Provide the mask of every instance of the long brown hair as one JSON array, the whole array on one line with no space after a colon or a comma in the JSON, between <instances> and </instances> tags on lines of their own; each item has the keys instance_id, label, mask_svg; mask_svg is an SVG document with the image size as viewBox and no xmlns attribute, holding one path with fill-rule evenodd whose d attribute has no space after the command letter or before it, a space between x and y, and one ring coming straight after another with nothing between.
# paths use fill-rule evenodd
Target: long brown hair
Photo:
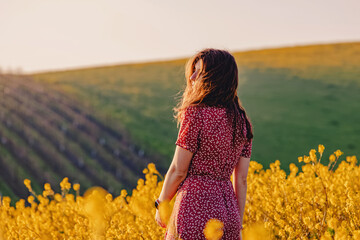
<instances>
[{"instance_id":1,"label":"long brown hair","mask_svg":"<svg viewBox=\"0 0 360 240\"><path fill-rule=\"evenodd\" d=\"M253 138L252 126L240 101L237 95L238 79L238 69L235 59L228 51L210 48L206 48L196 54L187 61L185 69L186 86L180 100L173 109L175 113L174 117L177 121L178 128L185 109L190 106L198 106L202 105L211 106L226 107L230 113L235 113L235 118L234 125L236 130L236 122L242 123L245 119L247 134L241 138L246 138L249 140ZM202 64L199 72L195 80L191 80L190 76L194 73L196 64L201 58Z\"/></svg>"}]
</instances>

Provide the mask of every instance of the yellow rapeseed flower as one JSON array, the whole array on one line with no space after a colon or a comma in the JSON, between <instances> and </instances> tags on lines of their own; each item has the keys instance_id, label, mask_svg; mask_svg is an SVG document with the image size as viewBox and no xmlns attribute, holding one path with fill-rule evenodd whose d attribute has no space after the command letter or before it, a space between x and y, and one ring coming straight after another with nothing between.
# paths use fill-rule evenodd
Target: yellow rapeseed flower
<instances>
[{"instance_id":1,"label":"yellow rapeseed flower","mask_svg":"<svg viewBox=\"0 0 360 240\"><path fill-rule=\"evenodd\" d=\"M323 153L325 148L324 145L320 144L318 146L318 151L320 154L321 156Z\"/></svg>"},{"instance_id":2,"label":"yellow rapeseed flower","mask_svg":"<svg viewBox=\"0 0 360 240\"><path fill-rule=\"evenodd\" d=\"M103 236L105 230L107 225L107 220L106 222L104 211L105 213L105 204L106 196L108 193L106 190L100 187L93 187L89 189L84 193L84 198L85 202L84 206L85 214L88 218L90 222L90 227L94 233L93 239L99 239L99 237Z\"/></svg>"},{"instance_id":3,"label":"yellow rapeseed flower","mask_svg":"<svg viewBox=\"0 0 360 240\"><path fill-rule=\"evenodd\" d=\"M63 199L61 194L57 193L54 195L54 198L56 201L61 202L62 200Z\"/></svg>"},{"instance_id":4,"label":"yellow rapeseed flower","mask_svg":"<svg viewBox=\"0 0 360 240\"><path fill-rule=\"evenodd\" d=\"M43 191L43 197L52 196L54 194L53 190L47 190Z\"/></svg>"},{"instance_id":5,"label":"yellow rapeseed flower","mask_svg":"<svg viewBox=\"0 0 360 240\"><path fill-rule=\"evenodd\" d=\"M271 235L270 231L268 230L267 229L265 226L271 226L271 224L269 224L269 222L262 223L264 222L258 222L244 228L243 233L243 239L248 240L261 240L274 239ZM286 226L285 229L289 229L289 226ZM284 233L282 234L285 234L285 230Z\"/></svg>"},{"instance_id":6,"label":"yellow rapeseed flower","mask_svg":"<svg viewBox=\"0 0 360 240\"><path fill-rule=\"evenodd\" d=\"M60 186L62 190L62 191L66 191L70 189L71 187L71 183L68 182L68 177L65 177L60 184Z\"/></svg>"},{"instance_id":7,"label":"yellow rapeseed flower","mask_svg":"<svg viewBox=\"0 0 360 240\"><path fill-rule=\"evenodd\" d=\"M73 185L73 188L75 191L79 191L80 189L80 184L77 183Z\"/></svg>"},{"instance_id":8,"label":"yellow rapeseed flower","mask_svg":"<svg viewBox=\"0 0 360 240\"><path fill-rule=\"evenodd\" d=\"M163 200L165 201L161 201L158 208L159 208L159 212L160 216L162 222L167 226L172 212L172 207L171 209L170 201L168 200Z\"/></svg>"},{"instance_id":9,"label":"yellow rapeseed flower","mask_svg":"<svg viewBox=\"0 0 360 240\"><path fill-rule=\"evenodd\" d=\"M122 189L120 193L121 198L122 197L126 197L127 195L127 191L124 189Z\"/></svg>"},{"instance_id":10,"label":"yellow rapeseed flower","mask_svg":"<svg viewBox=\"0 0 360 240\"><path fill-rule=\"evenodd\" d=\"M326 231L323 236L321 236L320 240L333 240L333 238L330 232L328 231Z\"/></svg>"},{"instance_id":11,"label":"yellow rapeseed flower","mask_svg":"<svg viewBox=\"0 0 360 240\"><path fill-rule=\"evenodd\" d=\"M304 156L304 163L310 163L310 157L308 156Z\"/></svg>"},{"instance_id":12,"label":"yellow rapeseed flower","mask_svg":"<svg viewBox=\"0 0 360 240\"><path fill-rule=\"evenodd\" d=\"M114 199L113 198L112 194L108 193L105 197L108 202L110 202Z\"/></svg>"},{"instance_id":13,"label":"yellow rapeseed flower","mask_svg":"<svg viewBox=\"0 0 360 240\"><path fill-rule=\"evenodd\" d=\"M355 239L360 239L360 230L357 230L353 231L354 240Z\"/></svg>"},{"instance_id":14,"label":"yellow rapeseed flower","mask_svg":"<svg viewBox=\"0 0 360 240\"><path fill-rule=\"evenodd\" d=\"M32 196L32 195L27 198L27 199L30 204L32 204L33 203L35 199L34 196Z\"/></svg>"},{"instance_id":15,"label":"yellow rapeseed flower","mask_svg":"<svg viewBox=\"0 0 360 240\"><path fill-rule=\"evenodd\" d=\"M223 235L223 227L224 225L222 221L213 218L208 220L203 231L206 238L206 239L211 240L220 240Z\"/></svg>"},{"instance_id":16,"label":"yellow rapeseed flower","mask_svg":"<svg viewBox=\"0 0 360 240\"><path fill-rule=\"evenodd\" d=\"M26 179L24 180L24 184L30 192L32 192L31 181L32 180Z\"/></svg>"},{"instance_id":17,"label":"yellow rapeseed flower","mask_svg":"<svg viewBox=\"0 0 360 240\"><path fill-rule=\"evenodd\" d=\"M44 186L43 197L51 196L55 193L54 192L51 188L51 185L49 183L45 183Z\"/></svg>"},{"instance_id":18,"label":"yellow rapeseed flower","mask_svg":"<svg viewBox=\"0 0 360 240\"><path fill-rule=\"evenodd\" d=\"M337 229L338 224L338 220L335 218L331 218L327 223L329 227L335 230Z\"/></svg>"},{"instance_id":19,"label":"yellow rapeseed flower","mask_svg":"<svg viewBox=\"0 0 360 240\"><path fill-rule=\"evenodd\" d=\"M159 172L157 171L154 163L149 163L148 166L148 171L151 173L159 174Z\"/></svg>"},{"instance_id":20,"label":"yellow rapeseed flower","mask_svg":"<svg viewBox=\"0 0 360 240\"><path fill-rule=\"evenodd\" d=\"M340 150L338 150L334 152L336 157L338 158L339 157L344 153Z\"/></svg>"},{"instance_id":21,"label":"yellow rapeseed flower","mask_svg":"<svg viewBox=\"0 0 360 240\"><path fill-rule=\"evenodd\" d=\"M315 149L311 149L309 153L310 160L313 162L316 162L317 158L315 152L316 154L316 150Z\"/></svg>"},{"instance_id":22,"label":"yellow rapeseed flower","mask_svg":"<svg viewBox=\"0 0 360 240\"><path fill-rule=\"evenodd\" d=\"M333 154L332 153L329 157L330 162L334 162L336 159L335 155Z\"/></svg>"},{"instance_id":23,"label":"yellow rapeseed flower","mask_svg":"<svg viewBox=\"0 0 360 240\"><path fill-rule=\"evenodd\" d=\"M348 156L346 157L347 161L354 165L357 163L357 159L355 155L353 156Z\"/></svg>"},{"instance_id":24,"label":"yellow rapeseed flower","mask_svg":"<svg viewBox=\"0 0 360 240\"><path fill-rule=\"evenodd\" d=\"M309 226L313 223L311 223L311 218L308 216L306 216L303 220L306 225Z\"/></svg>"},{"instance_id":25,"label":"yellow rapeseed flower","mask_svg":"<svg viewBox=\"0 0 360 240\"><path fill-rule=\"evenodd\" d=\"M49 183L45 183L44 185L44 189L47 190L51 190L51 185Z\"/></svg>"}]
</instances>

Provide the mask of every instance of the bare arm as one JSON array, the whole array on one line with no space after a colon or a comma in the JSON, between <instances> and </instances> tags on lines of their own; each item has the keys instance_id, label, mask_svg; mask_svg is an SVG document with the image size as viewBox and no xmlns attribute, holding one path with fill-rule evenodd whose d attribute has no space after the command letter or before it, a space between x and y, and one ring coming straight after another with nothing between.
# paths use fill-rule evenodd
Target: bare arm
<instances>
[{"instance_id":1,"label":"bare arm","mask_svg":"<svg viewBox=\"0 0 360 240\"><path fill-rule=\"evenodd\" d=\"M170 202L176 193L177 189L181 182L185 179L193 154L193 153L188 150L185 149L178 146L176 146L176 147L173 160L165 177L165 180L159 198L160 202L164 200L169 200Z\"/></svg>"},{"instance_id":2,"label":"bare arm","mask_svg":"<svg viewBox=\"0 0 360 240\"><path fill-rule=\"evenodd\" d=\"M233 185L234 189L237 199L240 210L240 221L241 225L243 223L243 219L245 206L246 199L247 185L247 177L250 159L251 158L240 157L240 158L234 170L233 175L234 173L233 180Z\"/></svg>"}]
</instances>

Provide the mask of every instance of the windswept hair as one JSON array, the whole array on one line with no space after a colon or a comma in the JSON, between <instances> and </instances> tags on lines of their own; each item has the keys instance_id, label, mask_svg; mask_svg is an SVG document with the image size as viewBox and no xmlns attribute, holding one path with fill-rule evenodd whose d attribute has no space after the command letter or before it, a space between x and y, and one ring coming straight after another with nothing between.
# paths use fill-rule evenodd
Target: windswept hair
<instances>
[{"instance_id":1,"label":"windswept hair","mask_svg":"<svg viewBox=\"0 0 360 240\"><path fill-rule=\"evenodd\" d=\"M206 48L196 54L187 61L185 69L186 86L180 100L173 109L175 113L174 117L177 121L177 125L178 127L185 109L190 106L198 106L202 105L211 106L226 107L229 111L227 112L235 114L235 120L233 124L236 130L236 124L241 124L245 120L247 133L246 136L242 136L242 132L234 131L234 140L235 138L235 134L240 134L241 138L246 138L249 140L253 138L252 126L240 101L237 95L238 81L238 69L235 59L228 51L210 48ZM203 64L202 64L199 72L195 80L190 80L190 76L194 73L196 63L201 59Z\"/></svg>"}]
</instances>

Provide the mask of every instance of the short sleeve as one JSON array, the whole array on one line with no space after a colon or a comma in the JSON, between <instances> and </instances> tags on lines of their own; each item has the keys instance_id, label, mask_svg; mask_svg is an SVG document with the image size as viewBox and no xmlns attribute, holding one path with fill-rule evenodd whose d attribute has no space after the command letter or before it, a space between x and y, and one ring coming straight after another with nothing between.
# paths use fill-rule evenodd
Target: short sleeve
<instances>
[{"instance_id":1,"label":"short sleeve","mask_svg":"<svg viewBox=\"0 0 360 240\"><path fill-rule=\"evenodd\" d=\"M199 146L199 141L200 133L202 126L203 120L201 116L200 109L199 107L192 106L188 106L190 107L187 107L183 115L183 117L176 142L174 143L177 145L194 153L196 152Z\"/></svg>"},{"instance_id":2,"label":"short sleeve","mask_svg":"<svg viewBox=\"0 0 360 240\"><path fill-rule=\"evenodd\" d=\"M249 158L251 157L252 145L252 139L253 141L252 137L250 140L245 143L241 152L240 156L247 157L245 158Z\"/></svg>"}]
</instances>

